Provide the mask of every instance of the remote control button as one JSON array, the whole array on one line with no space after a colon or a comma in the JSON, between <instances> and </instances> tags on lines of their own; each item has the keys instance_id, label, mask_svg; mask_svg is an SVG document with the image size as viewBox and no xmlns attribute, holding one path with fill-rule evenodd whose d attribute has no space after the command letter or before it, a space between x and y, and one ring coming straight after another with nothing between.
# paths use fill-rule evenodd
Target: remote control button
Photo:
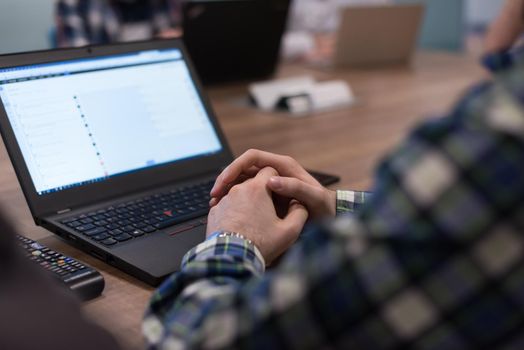
<instances>
[{"instance_id":1,"label":"remote control button","mask_svg":"<svg viewBox=\"0 0 524 350\"><path fill-rule=\"evenodd\" d=\"M44 247L37 242L35 242L30 245L33 249L35 249L40 250L44 248Z\"/></svg>"}]
</instances>

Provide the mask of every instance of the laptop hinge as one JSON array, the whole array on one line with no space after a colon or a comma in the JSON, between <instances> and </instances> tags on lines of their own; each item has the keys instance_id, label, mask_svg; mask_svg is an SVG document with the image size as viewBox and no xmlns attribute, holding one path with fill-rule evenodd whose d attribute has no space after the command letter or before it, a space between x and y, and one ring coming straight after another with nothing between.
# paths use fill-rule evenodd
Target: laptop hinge
<instances>
[{"instance_id":1,"label":"laptop hinge","mask_svg":"<svg viewBox=\"0 0 524 350\"><path fill-rule=\"evenodd\" d=\"M72 211L70 210L72 209L69 208L65 209L57 211L57 214L62 214Z\"/></svg>"}]
</instances>

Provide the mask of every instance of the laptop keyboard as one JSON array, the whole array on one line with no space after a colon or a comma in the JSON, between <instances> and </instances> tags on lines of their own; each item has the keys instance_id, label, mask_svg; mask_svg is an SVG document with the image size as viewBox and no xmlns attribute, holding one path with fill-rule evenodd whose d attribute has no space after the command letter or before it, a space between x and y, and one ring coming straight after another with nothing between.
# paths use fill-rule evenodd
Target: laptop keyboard
<instances>
[{"instance_id":1,"label":"laptop keyboard","mask_svg":"<svg viewBox=\"0 0 524 350\"><path fill-rule=\"evenodd\" d=\"M71 217L61 221L62 224L66 225L90 239L105 245L110 246L152 233L159 230L208 214L209 209L210 191L215 181L211 181L176 189L162 193L146 196L142 198L113 206L109 206L103 209Z\"/></svg>"}]
</instances>

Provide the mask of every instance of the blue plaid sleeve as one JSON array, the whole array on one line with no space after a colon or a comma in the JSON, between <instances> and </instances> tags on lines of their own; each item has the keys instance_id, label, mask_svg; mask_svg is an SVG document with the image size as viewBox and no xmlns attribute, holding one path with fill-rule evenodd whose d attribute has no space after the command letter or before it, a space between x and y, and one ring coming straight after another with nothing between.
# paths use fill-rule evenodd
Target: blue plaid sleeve
<instances>
[{"instance_id":1,"label":"blue plaid sleeve","mask_svg":"<svg viewBox=\"0 0 524 350\"><path fill-rule=\"evenodd\" d=\"M363 204L368 202L371 196L370 192L355 191L347 190L338 190L337 193L336 205L336 209L337 215L344 214L350 212L355 212L359 210Z\"/></svg>"},{"instance_id":2,"label":"blue plaid sleeve","mask_svg":"<svg viewBox=\"0 0 524 350\"><path fill-rule=\"evenodd\" d=\"M279 266L262 273L255 248L241 240L229 241L212 240L190 252L181 271L173 276L155 293L144 321L144 332L151 348L262 349L522 349L524 342L524 119L524 69L515 67L511 75L500 76L495 84L485 84L473 89L448 117L427 122L412 132L409 138L381 163L376 174L373 195L351 216L340 215L337 220L307 228L311 232L289 251Z\"/></svg>"}]
</instances>

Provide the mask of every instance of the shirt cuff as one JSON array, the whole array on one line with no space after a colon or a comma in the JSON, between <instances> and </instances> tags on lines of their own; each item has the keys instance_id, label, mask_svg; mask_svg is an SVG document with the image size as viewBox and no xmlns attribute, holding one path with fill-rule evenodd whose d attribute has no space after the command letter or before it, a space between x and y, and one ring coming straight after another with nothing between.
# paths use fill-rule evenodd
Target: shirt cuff
<instances>
[{"instance_id":1,"label":"shirt cuff","mask_svg":"<svg viewBox=\"0 0 524 350\"><path fill-rule=\"evenodd\" d=\"M336 212L338 216L339 215L357 211L362 205L368 201L371 193L367 192L346 190L347 191L339 190L337 192L336 208Z\"/></svg>"},{"instance_id":2,"label":"shirt cuff","mask_svg":"<svg viewBox=\"0 0 524 350\"><path fill-rule=\"evenodd\" d=\"M221 264L216 264L217 260L229 263L222 266L229 267L236 264L240 264L252 272L256 276L263 276L265 269L265 261L262 255L256 246L241 238L233 236L221 237L216 236L207 240L188 251L182 261L182 269L193 266L203 264L208 264L211 260L216 268Z\"/></svg>"},{"instance_id":3,"label":"shirt cuff","mask_svg":"<svg viewBox=\"0 0 524 350\"><path fill-rule=\"evenodd\" d=\"M484 55L481 59L482 64L489 70L494 73L498 73L508 69L512 68L519 59L524 53L524 47L516 47L510 49Z\"/></svg>"}]
</instances>

